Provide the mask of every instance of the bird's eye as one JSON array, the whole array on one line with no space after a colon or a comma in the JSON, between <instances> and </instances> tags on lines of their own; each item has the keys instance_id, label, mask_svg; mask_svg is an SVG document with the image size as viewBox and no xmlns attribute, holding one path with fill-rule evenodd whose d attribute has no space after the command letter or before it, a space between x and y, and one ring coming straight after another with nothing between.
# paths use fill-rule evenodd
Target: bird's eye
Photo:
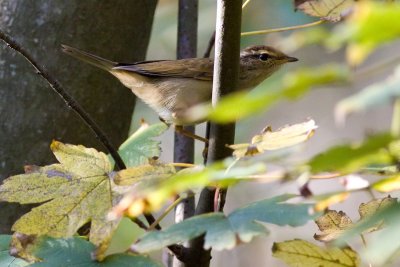
<instances>
[{"instance_id":1,"label":"bird's eye","mask_svg":"<svg viewBox=\"0 0 400 267\"><path fill-rule=\"evenodd\" d=\"M263 61L264 61L268 60L270 56L268 54L264 53L263 53L259 55L259 59Z\"/></svg>"}]
</instances>

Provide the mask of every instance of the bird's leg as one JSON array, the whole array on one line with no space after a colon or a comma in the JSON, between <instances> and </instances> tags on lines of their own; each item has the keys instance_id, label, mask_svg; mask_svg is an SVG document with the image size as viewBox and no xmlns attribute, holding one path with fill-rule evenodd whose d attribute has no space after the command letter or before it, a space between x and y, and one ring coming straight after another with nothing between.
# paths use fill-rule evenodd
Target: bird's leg
<instances>
[{"instance_id":1,"label":"bird's leg","mask_svg":"<svg viewBox=\"0 0 400 267\"><path fill-rule=\"evenodd\" d=\"M201 141L207 144L208 144L209 140L205 138L197 135L188 131L187 131L182 127L184 126L176 125L175 126L175 131L187 137L192 138L192 139Z\"/></svg>"}]
</instances>

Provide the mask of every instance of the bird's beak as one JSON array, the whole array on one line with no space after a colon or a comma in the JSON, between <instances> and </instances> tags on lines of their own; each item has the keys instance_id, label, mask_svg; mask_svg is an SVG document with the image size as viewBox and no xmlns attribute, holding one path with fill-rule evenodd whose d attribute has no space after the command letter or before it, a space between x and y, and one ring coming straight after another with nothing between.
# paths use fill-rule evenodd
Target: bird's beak
<instances>
[{"instance_id":1,"label":"bird's beak","mask_svg":"<svg viewBox=\"0 0 400 267\"><path fill-rule=\"evenodd\" d=\"M298 61L298 59L294 57L288 57L286 58L287 62L294 62Z\"/></svg>"}]
</instances>

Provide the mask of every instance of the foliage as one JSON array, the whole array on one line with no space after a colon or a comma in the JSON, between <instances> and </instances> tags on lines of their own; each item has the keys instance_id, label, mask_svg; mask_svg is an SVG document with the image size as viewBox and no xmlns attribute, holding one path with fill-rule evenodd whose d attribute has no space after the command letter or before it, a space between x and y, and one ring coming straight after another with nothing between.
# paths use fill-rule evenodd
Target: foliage
<instances>
[{"instance_id":1,"label":"foliage","mask_svg":"<svg viewBox=\"0 0 400 267\"><path fill-rule=\"evenodd\" d=\"M145 267L160 267L161 265L144 256L129 254L118 254L107 257L101 262L97 262L92 260L91 254L94 249L94 245L76 236L75 238L63 239L45 238L36 246L33 252L34 255L42 260L29 266L36 267L44 267L65 266L66 263L70 266L77 266L94 267L101 266L110 267L115 266L128 267L132 266Z\"/></svg>"},{"instance_id":2,"label":"foliage","mask_svg":"<svg viewBox=\"0 0 400 267\"><path fill-rule=\"evenodd\" d=\"M217 250L227 249L231 249L241 242L249 242L256 236L267 233L266 229L260 222L276 224L281 226L285 225L298 226L305 224L309 220L317 215L309 215L310 204L290 204L284 202L294 197L291 195L283 195L253 203L245 207L238 209L226 216L222 213L213 213L196 216L174 225L162 231L155 231L147 233L133 248L141 253L159 249L172 244L181 243L199 236L205 233L205 238L204 249L213 248Z\"/></svg>"},{"instance_id":3,"label":"foliage","mask_svg":"<svg viewBox=\"0 0 400 267\"><path fill-rule=\"evenodd\" d=\"M399 132L390 134L384 131L368 135L362 142L351 142L327 149L308 160L303 158L301 162L275 161L273 166L266 156L273 150L285 148L307 141L317 129L315 120L309 119L303 122L283 127L275 131L267 127L247 143L226 145L232 149L232 156L207 166L195 165L177 169L183 164L159 162L160 142L155 139L168 129L164 123L149 125L145 123L119 147L119 153L129 168L114 172L112 158L92 148L53 141L51 148L59 163L43 166L30 165L25 167L25 173L8 177L0 187L0 201L15 202L22 204L34 203L38 205L14 223L14 236L0 236L0 265L25 266L30 262L35 266L58 266L62 263L85 266L161 266L142 254L169 246L184 243L194 238L204 235L204 249L231 249L254 238L269 233L264 224L295 227L314 219L319 231L313 238L328 245L321 247L307 241L297 239L274 243L272 254L290 266L360 266L362 260L375 265L387 264L400 249L399 204L397 199L389 196L374 199L358 207L359 219L352 219L345 211L330 209L335 204L349 200L351 195L361 191L385 193L400 190L398 162L400 158ZM398 20L400 16L400 4L381 1L324 0L295 0L295 9L329 23L339 22L332 28L298 31L282 40L296 49L312 44L321 43L330 48L345 48L349 65L360 65L376 49L398 38L400 31ZM287 73L278 80L267 81L266 87L248 92L237 92L223 99L213 108L208 104L195 107L186 114L193 119L208 119L221 123L227 123L251 116L283 100L294 100L303 96L313 88L342 84L350 81L355 72L344 64L328 62L322 66L298 69ZM141 215L154 211L161 212L160 221L184 195L193 194L203 187L225 188L244 181L265 182L277 181L299 187L301 196L290 194L270 196L227 213L217 212L197 215L157 231L154 223L148 226L140 222ZM349 114L369 109L377 105L388 104L399 98L399 66L393 75L381 81L366 85L363 90L340 101L336 106L336 119L343 123ZM327 178L341 177L345 188L336 191L312 192L308 184ZM349 247L348 242L360 237L366 246L356 251ZM11 253L27 260L17 259L7 253L11 242ZM279 176L274 173L277 164L280 168ZM172 201L177 199L171 207L163 208ZM366 237L371 238L372 242L366 242Z\"/></svg>"},{"instance_id":4,"label":"foliage","mask_svg":"<svg viewBox=\"0 0 400 267\"><path fill-rule=\"evenodd\" d=\"M319 247L309 242L302 240L292 240L278 243L274 243L273 249L273 256L274 256L282 260L290 266L303 267L317 267L321 266L328 267L355 267L360 266L360 259L355 251L348 247L340 249L341 248L328 248L328 249Z\"/></svg>"}]
</instances>

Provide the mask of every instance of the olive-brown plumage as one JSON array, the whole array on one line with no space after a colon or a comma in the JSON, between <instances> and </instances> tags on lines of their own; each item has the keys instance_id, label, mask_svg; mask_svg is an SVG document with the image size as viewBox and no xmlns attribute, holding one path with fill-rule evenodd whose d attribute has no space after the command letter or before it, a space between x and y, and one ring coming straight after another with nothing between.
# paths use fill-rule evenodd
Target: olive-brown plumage
<instances>
[{"instance_id":1,"label":"olive-brown plumage","mask_svg":"<svg viewBox=\"0 0 400 267\"><path fill-rule=\"evenodd\" d=\"M62 47L64 52L74 57L84 61L109 72L115 76L139 98L155 110L164 121L177 125L186 125L199 123L196 121L188 121L185 117L185 111L193 106L210 100L212 92L213 66L214 62L213 59L205 58L197 58L174 60L166 60L146 61L129 64L113 62L91 54L78 49L63 45ZM285 63L297 61L297 59L286 55L275 48L259 45L261 46L251 46L241 51L240 58L240 66L238 90L248 90L253 88L259 84L277 70Z\"/></svg>"}]
</instances>

